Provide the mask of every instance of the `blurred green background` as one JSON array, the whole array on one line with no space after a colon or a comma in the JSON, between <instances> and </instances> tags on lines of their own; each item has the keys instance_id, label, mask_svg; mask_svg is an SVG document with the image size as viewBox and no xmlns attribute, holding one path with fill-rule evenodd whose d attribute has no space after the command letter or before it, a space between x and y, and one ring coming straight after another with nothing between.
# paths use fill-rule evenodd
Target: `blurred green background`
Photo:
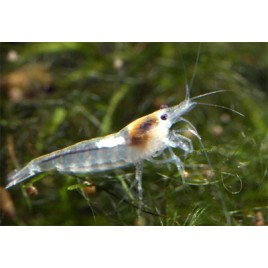
<instances>
[{"instance_id":1,"label":"blurred green background","mask_svg":"<svg viewBox=\"0 0 268 268\"><path fill-rule=\"evenodd\" d=\"M194 124L202 138L214 171L212 176L206 159L197 140L192 136L195 152L184 160L182 152L177 152L183 158L188 176L184 185L174 165L156 165L146 162L143 174L143 188L144 206L141 220L137 221L137 188L130 188L134 180L134 167L98 175L78 177L51 172L38 176L33 188L18 186L6 191L0 187L0 220L2 225L205 225L267 225L268 219L268 49L267 43L202 43L200 55L191 90L191 97L217 90L232 90L203 98L202 102L225 106L243 113L245 118L222 108L198 106L184 117ZM0 60L1 112L0 124L1 130L1 186L5 187L8 174L36 157L73 144L79 141L116 132L135 119L159 109L161 104L175 105L184 99L186 83L190 84L194 72L199 43L2 43ZM81 188L76 184L86 180L93 185ZM182 128L183 124L178 124L173 128Z\"/></svg>"}]
</instances>

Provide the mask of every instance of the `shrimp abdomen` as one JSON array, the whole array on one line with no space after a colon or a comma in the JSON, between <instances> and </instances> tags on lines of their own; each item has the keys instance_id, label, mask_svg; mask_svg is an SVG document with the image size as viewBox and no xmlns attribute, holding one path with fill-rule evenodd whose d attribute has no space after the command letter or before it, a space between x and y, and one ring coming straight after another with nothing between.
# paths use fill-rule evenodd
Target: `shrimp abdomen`
<instances>
[{"instance_id":1,"label":"shrimp abdomen","mask_svg":"<svg viewBox=\"0 0 268 268\"><path fill-rule=\"evenodd\" d=\"M33 160L22 169L14 173L9 177L8 181L10 181L6 188L8 188L26 180L31 177L39 173L55 170L61 173L76 173L80 174L101 172L128 166L134 163L137 156L137 153L133 149L128 147L124 139L114 135L104 137L81 142L65 148L37 158Z\"/></svg>"}]
</instances>

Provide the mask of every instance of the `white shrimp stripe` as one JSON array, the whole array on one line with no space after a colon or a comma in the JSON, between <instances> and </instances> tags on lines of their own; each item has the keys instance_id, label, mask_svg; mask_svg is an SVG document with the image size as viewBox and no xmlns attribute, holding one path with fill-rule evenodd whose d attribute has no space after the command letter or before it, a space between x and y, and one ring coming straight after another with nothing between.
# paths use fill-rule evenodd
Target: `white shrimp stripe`
<instances>
[{"instance_id":1,"label":"white shrimp stripe","mask_svg":"<svg viewBox=\"0 0 268 268\"><path fill-rule=\"evenodd\" d=\"M97 148L109 148L119 145L125 144L125 138L121 137L113 137L115 136L109 137L109 136L100 140L95 144Z\"/></svg>"}]
</instances>

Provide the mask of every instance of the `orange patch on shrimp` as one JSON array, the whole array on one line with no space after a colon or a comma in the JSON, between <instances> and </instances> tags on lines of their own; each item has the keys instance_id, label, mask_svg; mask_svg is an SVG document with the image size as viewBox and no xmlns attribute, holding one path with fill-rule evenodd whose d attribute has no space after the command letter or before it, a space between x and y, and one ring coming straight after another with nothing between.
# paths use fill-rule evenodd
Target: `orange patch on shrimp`
<instances>
[{"instance_id":1,"label":"orange patch on shrimp","mask_svg":"<svg viewBox=\"0 0 268 268\"><path fill-rule=\"evenodd\" d=\"M158 124L158 120L156 116L154 115L149 115L147 116L146 116L136 120L128 126L128 138L129 136L128 144L131 146L136 146L143 147L145 148L148 144L151 138L152 138L153 130Z\"/></svg>"}]
</instances>

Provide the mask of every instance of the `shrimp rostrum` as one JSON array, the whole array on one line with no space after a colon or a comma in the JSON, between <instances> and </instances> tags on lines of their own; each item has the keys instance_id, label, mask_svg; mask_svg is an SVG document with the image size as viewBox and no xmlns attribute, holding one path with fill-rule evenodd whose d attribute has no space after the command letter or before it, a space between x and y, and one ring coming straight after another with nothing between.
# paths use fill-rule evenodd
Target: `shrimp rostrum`
<instances>
[{"instance_id":1,"label":"shrimp rostrum","mask_svg":"<svg viewBox=\"0 0 268 268\"><path fill-rule=\"evenodd\" d=\"M174 153L174 149L180 149L187 155L193 152L193 147L190 139L182 135L180 130L172 130L171 127L176 123L182 121L188 125L187 130L196 136L202 145L201 138L193 125L183 117L199 103L194 100L221 91L216 91L201 95L194 98L189 98L189 90L187 86L185 100L173 107L162 106L161 109L140 118L131 123L118 132L113 134L80 142L65 148L42 156L32 160L25 167L18 171L9 178L9 182L6 189L16 185L40 173L55 170L61 173L92 173L103 172L132 165L136 167L135 179L137 183L140 205L142 202L142 187L141 183L143 162L146 160L155 163L174 163L183 179L183 164L178 155ZM155 157L159 157L165 150L169 151L169 157L158 161Z\"/></svg>"}]
</instances>

